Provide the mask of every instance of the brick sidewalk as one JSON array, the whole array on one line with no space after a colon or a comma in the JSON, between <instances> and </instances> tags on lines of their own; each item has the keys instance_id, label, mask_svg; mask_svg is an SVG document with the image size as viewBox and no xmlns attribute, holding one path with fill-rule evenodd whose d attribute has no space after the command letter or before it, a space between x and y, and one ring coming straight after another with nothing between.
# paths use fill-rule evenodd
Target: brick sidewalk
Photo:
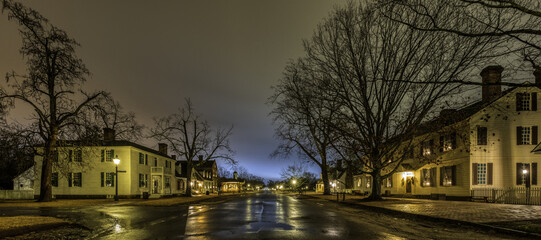
<instances>
[{"instance_id":1,"label":"brick sidewalk","mask_svg":"<svg viewBox=\"0 0 541 240\"><path fill-rule=\"evenodd\" d=\"M541 219L541 206L503 204L485 203L461 201L428 200L422 199L385 198L385 201L371 202L362 202L358 200L365 198L360 196L347 196L346 198L346 203L361 204L367 206L383 208L412 214L463 221L468 222L484 224L488 223L529 220ZM308 195L328 200L336 201L336 195L332 196L324 196L320 194L308 194Z\"/></svg>"}]
</instances>

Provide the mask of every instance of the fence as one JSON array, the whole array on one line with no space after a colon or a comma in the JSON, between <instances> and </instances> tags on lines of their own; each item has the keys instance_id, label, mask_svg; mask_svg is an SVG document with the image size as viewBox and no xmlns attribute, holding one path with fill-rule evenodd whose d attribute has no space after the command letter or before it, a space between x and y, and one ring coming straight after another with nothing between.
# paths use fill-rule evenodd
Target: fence
<instances>
[{"instance_id":1,"label":"fence","mask_svg":"<svg viewBox=\"0 0 541 240\"><path fill-rule=\"evenodd\" d=\"M0 199L34 199L34 190L0 190Z\"/></svg>"},{"instance_id":2,"label":"fence","mask_svg":"<svg viewBox=\"0 0 541 240\"><path fill-rule=\"evenodd\" d=\"M498 189L494 188L472 189L471 192L471 198L485 199L489 202L496 203L512 204L535 205L541 205L541 188L514 187L515 188Z\"/></svg>"}]
</instances>

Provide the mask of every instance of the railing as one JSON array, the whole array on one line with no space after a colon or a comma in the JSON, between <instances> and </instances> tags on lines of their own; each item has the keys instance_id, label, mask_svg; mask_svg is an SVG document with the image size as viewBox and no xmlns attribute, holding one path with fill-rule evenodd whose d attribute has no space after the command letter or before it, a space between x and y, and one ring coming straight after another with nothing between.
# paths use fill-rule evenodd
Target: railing
<instances>
[{"instance_id":1,"label":"railing","mask_svg":"<svg viewBox=\"0 0 541 240\"><path fill-rule=\"evenodd\" d=\"M494 188L472 189L471 192L471 198L486 198L488 202L511 204L536 205L541 205L541 188L514 187L515 188L498 189Z\"/></svg>"},{"instance_id":2,"label":"railing","mask_svg":"<svg viewBox=\"0 0 541 240\"><path fill-rule=\"evenodd\" d=\"M151 173L156 174L172 174L172 168L155 167L152 167L151 169Z\"/></svg>"}]
</instances>

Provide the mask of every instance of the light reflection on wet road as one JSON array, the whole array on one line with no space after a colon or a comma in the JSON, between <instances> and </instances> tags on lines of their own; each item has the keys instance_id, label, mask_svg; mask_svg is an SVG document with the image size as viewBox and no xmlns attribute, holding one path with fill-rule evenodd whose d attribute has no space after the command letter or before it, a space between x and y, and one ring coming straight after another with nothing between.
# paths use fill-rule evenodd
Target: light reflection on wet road
<instances>
[{"instance_id":1,"label":"light reflection on wet road","mask_svg":"<svg viewBox=\"0 0 541 240\"><path fill-rule=\"evenodd\" d=\"M216 205L191 206L188 211L188 215L184 239L401 239L391 234L375 232L371 231L369 226L362 226L344 219L342 215L319 206L298 201L295 197L267 193L253 194L247 198L236 199Z\"/></svg>"}]
</instances>

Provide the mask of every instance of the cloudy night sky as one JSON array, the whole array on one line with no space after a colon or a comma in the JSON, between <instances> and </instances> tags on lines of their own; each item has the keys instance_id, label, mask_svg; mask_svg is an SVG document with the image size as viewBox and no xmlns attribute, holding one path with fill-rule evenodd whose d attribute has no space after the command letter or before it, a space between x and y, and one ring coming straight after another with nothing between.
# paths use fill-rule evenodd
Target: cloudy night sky
<instances>
[{"instance_id":1,"label":"cloudy night sky","mask_svg":"<svg viewBox=\"0 0 541 240\"><path fill-rule=\"evenodd\" d=\"M314 29L336 4L342 4L346 1L307 0L299 1L274 1L165 1L161 2L135 1L22 1L25 5L37 10L54 25L64 30L82 45L76 52L92 73L84 88L88 90L106 90L126 109L136 113L138 121L148 127L152 126L154 117L166 116L182 106L185 98L191 98L197 112L215 126L235 125L231 143L236 153L235 158L251 173L266 178L279 178L280 170L290 164L291 160L270 159L269 154L276 148L278 141L274 139L272 122L268 114L271 108L266 105L267 98L272 94L271 86L277 83L288 60L303 56L302 40L310 37ZM18 33L16 23L8 21L6 15L0 15L0 73L4 74L12 70L25 73L24 61L19 53L21 39ZM157 142L150 140L141 140L144 145L157 149ZM11 118L19 120L20 116L12 113ZM318 174L317 168L311 167L312 171Z\"/></svg>"}]
</instances>

